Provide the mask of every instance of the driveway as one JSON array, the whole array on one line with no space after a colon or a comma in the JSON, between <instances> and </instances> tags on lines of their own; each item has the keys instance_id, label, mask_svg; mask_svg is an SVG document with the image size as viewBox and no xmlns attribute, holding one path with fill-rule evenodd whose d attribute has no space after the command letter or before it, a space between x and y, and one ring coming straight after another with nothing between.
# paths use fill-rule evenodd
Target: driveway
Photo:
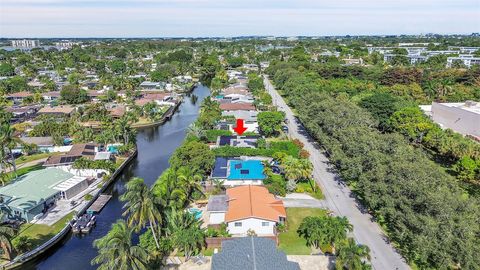
<instances>
[{"instance_id":1,"label":"driveway","mask_svg":"<svg viewBox=\"0 0 480 270\"><path fill-rule=\"evenodd\" d=\"M316 199L307 194L301 193L290 193L292 194L288 194L284 197L278 197L279 199L283 201L285 207L288 208L319 208L328 209L328 207L325 201Z\"/></svg>"},{"instance_id":2,"label":"driveway","mask_svg":"<svg viewBox=\"0 0 480 270\"><path fill-rule=\"evenodd\" d=\"M348 187L344 185L339 176L335 174L329 164L329 162L314 139L310 137L300 122L298 122L292 111L271 84L266 76L264 82L265 87L272 97L273 102L280 110L285 112L288 120L289 136L298 139L303 143L305 148L310 154L310 159L313 165L314 169L313 173L315 181L319 184L325 196L325 202L328 207L335 215L342 216L346 216L354 228L353 235L357 243L364 244L370 248L371 262L374 270L397 270L410 269L402 257L389 242L379 225L372 221L372 216L362 207Z\"/></svg>"}]
</instances>

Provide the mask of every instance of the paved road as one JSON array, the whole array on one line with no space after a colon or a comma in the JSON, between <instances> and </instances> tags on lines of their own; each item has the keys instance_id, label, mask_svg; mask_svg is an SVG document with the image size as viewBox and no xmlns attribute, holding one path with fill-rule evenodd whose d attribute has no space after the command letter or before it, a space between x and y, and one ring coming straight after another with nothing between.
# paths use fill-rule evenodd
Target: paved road
<instances>
[{"instance_id":1,"label":"paved road","mask_svg":"<svg viewBox=\"0 0 480 270\"><path fill-rule=\"evenodd\" d=\"M375 270L397 270L410 269L403 259L389 243L379 226L374 222L372 222L372 218L355 199L349 188L344 185L340 180L338 176L329 169L328 160L321 151L319 151L318 145L308 134L300 123L298 123L292 111L284 101L267 78L263 81L267 90L271 95L274 103L279 109L285 112L288 120L289 135L302 141L310 154L310 158L314 167L314 177L324 193L327 206L334 214L347 217L349 221L354 227L353 235L357 242L363 244L368 245L371 250L371 262Z\"/></svg>"}]
</instances>

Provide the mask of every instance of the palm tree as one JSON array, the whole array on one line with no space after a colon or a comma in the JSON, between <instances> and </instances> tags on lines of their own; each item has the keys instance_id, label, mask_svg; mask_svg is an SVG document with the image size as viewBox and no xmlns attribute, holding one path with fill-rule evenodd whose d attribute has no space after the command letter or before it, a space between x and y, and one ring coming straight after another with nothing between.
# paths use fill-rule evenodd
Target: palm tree
<instances>
[{"instance_id":1,"label":"palm tree","mask_svg":"<svg viewBox=\"0 0 480 270\"><path fill-rule=\"evenodd\" d=\"M282 167L283 166L285 171L285 175L287 179L297 181L303 179L307 179L311 176L312 172L312 166L309 160L305 159L297 159L291 156L287 156L287 157L283 159Z\"/></svg>"},{"instance_id":2,"label":"palm tree","mask_svg":"<svg viewBox=\"0 0 480 270\"><path fill-rule=\"evenodd\" d=\"M16 146L18 139L13 136L14 130L8 122L0 124L0 156L2 165L1 167L8 167L13 166L15 177L17 177L17 171L15 159L13 155L12 149Z\"/></svg>"},{"instance_id":3,"label":"palm tree","mask_svg":"<svg viewBox=\"0 0 480 270\"><path fill-rule=\"evenodd\" d=\"M97 248L99 253L91 262L92 265L99 265L98 270L111 270L115 269L132 270L146 270L147 268L146 264L148 256L145 250L138 246L134 246L132 243L132 239L133 229L128 227L124 220L119 220L113 224L111 230L103 237L94 241L93 245Z\"/></svg>"},{"instance_id":4,"label":"palm tree","mask_svg":"<svg viewBox=\"0 0 480 270\"><path fill-rule=\"evenodd\" d=\"M162 222L162 218L160 209L162 208L159 200L141 178L134 177L126 184L126 192L119 198L127 203L122 207L125 209L123 216L128 216L127 222L129 226L133 228L138 232L148 223L152 232L157 248L159 248L159 243L157 237L158 232L156 230Z\"/></svg>"},{"instance_id":5,"label":"palm tree","mask_svg":"<svg viewBox=\"0 0 480 270\"><path fill-rule=\"evenodd\" d=\"M335 245L346 239L348 231L353 231L353 226L347 222L349 221L344 217L317 216L315 217L308 217L304 218L299 227L297 233L306 240L308 246L312 246L317 249L324 245L329 245L333 248L335 248Z\"/></svg>"},{"instance_id":6,"label":"palm tree","mask_svg":"<svg viewBox=\"0 0 480 270\"><path fill-rule=\"evenodd\" d=\"M184 253L187 261L192 255L197 253L202 250L205 245L205 229L201 229L201 221L197 220L194 215L186 211L180 210L173 210L168 213L168 225L166 229L166 234L171 240L175 249L174 253L180 251Z\"/></svg>"},{"instance_id":7,"label":"palm tree","mask_svg":"<svg viewBox=\"0 0 480 270\"><path fill-rule=\"evenodd\" d=\"M368 246L362 245L356 245L354 238L348 238L343 244L339 246L336 255L337 255L336 262L336 269L355 270L364 270L371 269L371 266L364 261L370 260L370 254L369 256L370 251Z\"/></svg>"},{"instance_id":8,"label":"palm tree","mask_svg":"<svg viewBox=\"0 0 480 270\"><path fill-rule=\"evenodd\" d=\"M162 198L165 208L172 209L181 209L188 205L188 195L183 187L178 183L177 178L177 172L171 169L167 169L159 178L155 183L152 190L156 197Z\"/></svg>"},{"instance_id":9,"label":"palm tree","mask_svg":"<svg viewBox=\"0 0 480 270\"><path fill-rule=\"evenodd\" d=\"M184 188L186 196L189 201L193 200L193 194L196 192L203 194L202 188L200 184L203 178L200 174L193 174L191 169L187 167L180 167L177 171L177 178L179 182L180 186Z\"/></svg>"},{"instance_id":10,"label":"palm tree","mask_svg":"<svg viewBox=\"0 0 480 270\"><path fill-rule=\"evenodd\" d=\"M3 224L1 225L0 226L0 245L2 250L3 250L5 257L9 260L11 260L13 250L11 241L15 234L15 230L11 227L8 226L4 224ZM3 215L4 214L0 215L0 220L3 220Z\"/></svg>"},{"instance_id":11,"label":"palm tree","mask_svg":"<svg viewBox=\"0 0 480 270\"><path fill-rule=\"evenodd\" d=\"M206 135L205 131L204 131L200 125L195 122L188 127L187 134L192 135L196 137L201 139L205 137Z\"/></svg>"}]
</instances>

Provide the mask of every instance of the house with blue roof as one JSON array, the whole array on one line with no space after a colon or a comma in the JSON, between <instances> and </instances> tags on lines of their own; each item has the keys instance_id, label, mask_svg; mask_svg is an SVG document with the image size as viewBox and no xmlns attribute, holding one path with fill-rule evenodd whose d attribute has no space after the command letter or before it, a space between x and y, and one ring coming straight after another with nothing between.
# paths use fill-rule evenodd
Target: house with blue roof
<instances>
[{"instance_id":1,"label":"house with blue roof","mask_svg":"<svg viewBox=\"0 0 480 270\"><path fill-rule=\"evenodd\" d=\"M210 179L215 180L221 180L225 186L254 185L262 185L263 181L266 177L264 170L265 167L263 163L265 161L269 161L269 158L259 157L217 157L211 174Z\"/></svg>"}]
</instances>

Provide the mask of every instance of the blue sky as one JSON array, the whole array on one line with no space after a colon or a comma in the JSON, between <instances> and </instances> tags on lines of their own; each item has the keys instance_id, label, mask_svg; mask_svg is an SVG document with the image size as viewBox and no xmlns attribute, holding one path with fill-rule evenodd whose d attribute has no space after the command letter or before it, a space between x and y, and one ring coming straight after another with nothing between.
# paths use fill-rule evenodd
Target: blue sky
<instances>
[{"instance_id":1,"label":"blue sky","mask_svg":"<svg viewBox=\"0 0 480 270\"><path fill-rule=\"evenodd\" d=\"M0 37L183 37L262 35L288 36L305 35L408 34L437 33L447 34L456 33L467 34L480 31L480 0L169 0L0 0Z\"/></svg>"}]
</instances>

